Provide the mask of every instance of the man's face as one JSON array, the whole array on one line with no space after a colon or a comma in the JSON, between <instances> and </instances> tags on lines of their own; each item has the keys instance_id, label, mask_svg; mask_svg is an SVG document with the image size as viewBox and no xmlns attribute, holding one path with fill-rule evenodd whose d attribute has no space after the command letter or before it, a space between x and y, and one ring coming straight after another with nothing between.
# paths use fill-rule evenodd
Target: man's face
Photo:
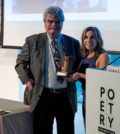
<instances>
[{"instance_id":1,"label":"man's face","mask_svg":"<svg viewBox=\"0 0 120 134\"><path fill-rule=\"evenodd\" d=\"M53 18L55 17L51 16L47 16L45 22L45 27L46 31L49 35L49 36L53 38L57 38L61 32L63 24L64 23L59 20Z\"/></svg>"}]
</instances>

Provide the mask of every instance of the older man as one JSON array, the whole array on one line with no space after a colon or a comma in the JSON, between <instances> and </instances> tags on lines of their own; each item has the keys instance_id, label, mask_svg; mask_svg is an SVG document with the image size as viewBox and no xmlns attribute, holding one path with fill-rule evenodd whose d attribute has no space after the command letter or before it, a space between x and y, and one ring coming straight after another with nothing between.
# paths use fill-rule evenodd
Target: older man
<instances>
[{"instance_id":1,"label":"older man","mask_svg":"<svg viewBox=\"0 0 120 134\"><path fill-rule=\"evenodd\" d=\"M57 62L54 54L57 50L53 50L53 46L50 44L55 40L57 49L60 61L65 55L74 57L74 63L72 68L72 72L76 71L78 64L81 59L80 50L80 46L79 41L67 35L61 34L62 29L64 20L64 15L62 9L58 7L51 6L45 10L43 17L46 32L30 36L26 38L26 41L21 52L17 58L17 63L15 68L23 84L25 84L29 91L32 91L31 110L33 112L34 130L34 134L52 134L52 131L54 118L56 118L57 124L57 128L58 134L74 134L74 117L76 110L76 91L75 84L70 82L63 78L61 79L56 75L57 67L59 64L59 59Z\"/></svg>"}]
</instances>

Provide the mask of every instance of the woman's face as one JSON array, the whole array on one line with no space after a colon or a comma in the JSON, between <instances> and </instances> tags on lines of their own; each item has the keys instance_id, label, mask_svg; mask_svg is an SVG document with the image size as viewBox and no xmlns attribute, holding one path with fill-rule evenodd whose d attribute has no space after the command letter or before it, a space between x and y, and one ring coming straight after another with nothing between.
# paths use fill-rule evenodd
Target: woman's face
<instances>
[{"instance_id":1,"label":"woman's face","mask_svg":"<svg viewBox=\"0 0 120 134\"><path fill-rule=\"evenodd\" d=\"M94 51L94 49L95 49L97 45L97 41L94 33L91 29L90 31L87 31L83 41L83 43L85 47L88 51Z\"/></svg>"}]
</instances>

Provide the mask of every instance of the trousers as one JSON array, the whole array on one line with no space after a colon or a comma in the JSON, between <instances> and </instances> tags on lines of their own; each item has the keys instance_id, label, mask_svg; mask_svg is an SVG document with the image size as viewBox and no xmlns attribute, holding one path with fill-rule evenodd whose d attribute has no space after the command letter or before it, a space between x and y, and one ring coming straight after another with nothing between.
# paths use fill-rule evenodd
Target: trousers
<instances>
[{"instance_id":1,"label":"trousers","mask_svg":"<svg viewBox=\"0 0 120 134\"><path fill-rule=\"evenodd\" d=\"M40 99L34 111L33 112L33 118L34 134L53 134L53 127L54 119L56 119L57 130L57 134L74 134L74 118L75 114L74 114L71 106L70 103L68 96L66 92L62 92L58 94L54 94L54 92L50 92L50 91L43 88L43 91Z\"/></svg>"}]
</instances>

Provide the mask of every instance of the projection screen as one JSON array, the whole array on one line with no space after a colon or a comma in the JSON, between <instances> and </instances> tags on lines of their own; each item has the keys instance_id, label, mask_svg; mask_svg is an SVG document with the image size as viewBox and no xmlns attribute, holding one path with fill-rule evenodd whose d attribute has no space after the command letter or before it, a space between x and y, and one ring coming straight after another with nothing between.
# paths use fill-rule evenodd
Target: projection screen
<instances>
[{"instance_id":1,"label":"projection screen","mask_svg":"<svg viewBox=\"0 0 120 134\"><path fill-rule=\"evenodd\" d=\"M72 0L20 0L4 0L4 8L3 33L3 46L22 47L24 43L25 37L34 34L45 32L44 28L43 17L43 13L46 8L51 5L60 6L63 10L65 14L65 21L63 27L62 33L67 34L76 38L81 41L81 34L84 28L88 26L95 26L99 28L102 34L102 35L104 42L104 48L109 51L120 51L120 42L119 38L120 34L120 19L119 10L120 0Z\"/></svg>"}]
</instances>

